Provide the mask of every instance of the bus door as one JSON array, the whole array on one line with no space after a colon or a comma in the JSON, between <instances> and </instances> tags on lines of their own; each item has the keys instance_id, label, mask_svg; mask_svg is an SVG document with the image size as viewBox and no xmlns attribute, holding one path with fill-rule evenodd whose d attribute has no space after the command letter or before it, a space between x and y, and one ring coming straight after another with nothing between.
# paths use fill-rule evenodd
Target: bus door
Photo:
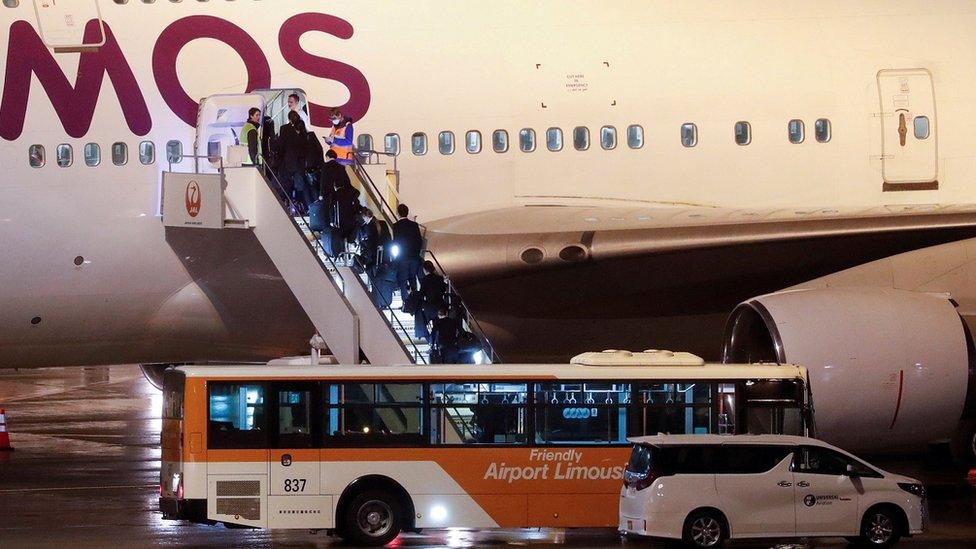
<instances>
[{"instance_id":1,"label":"bus door","mask_svg":"<svg viewBox=\"0 0 976 549\"><path fill-rule=\"evenodd\" d=\"M938 173L938 162L934 89L931 75L925 68L904 70L882 70L877 73L883 132L883 176L885 184L918 184L925 183L936 184Z\"/></svg>"},{"instance_id":2,"label":"bus door","mask_svg":"<svg viewBox=\"0 0 976 549\"><path fill-rule=\"evenodd\" d=\"M320 469L321 413L316 411L316 403L321 402L319 384L310 382L289 382L270 384L270 399L273 404L271 412L273 442L269 457L269 481L268 490L269 512L269 528L329 528L333 526L332 497L320 495Z\"/></svg>"},{"instance_id":3,"label":"bus door","mask_svg":"<svg viewBox=\"0 0 976 549\"><path fill-rule=\"evenodd\" d=\"M269 403L266 384L253 381L237 381L207 380L207 519L219 522L264 528L268 527L268 507L267 503L269 423L268 413Z\"/></svg>"}]
</instances>

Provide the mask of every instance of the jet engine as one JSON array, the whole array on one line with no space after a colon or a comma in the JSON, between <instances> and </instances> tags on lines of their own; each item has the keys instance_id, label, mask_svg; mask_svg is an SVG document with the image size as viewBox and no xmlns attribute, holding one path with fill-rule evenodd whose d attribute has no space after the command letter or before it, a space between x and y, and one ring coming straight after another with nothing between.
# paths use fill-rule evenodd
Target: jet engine
<instances>
[{"instance_id":1,"label":"jet engine","mask_svg":"<svg viewBox=\"0 0 976 549\"><path fill-rule=\"evenodd\" d=\"M757 297L739 305L730 316L725 331L724 362L791 362L808 368L816 436L853 452L892 453L918 451L933 443L964 437L964 446L973 446L972 420L976 406L976 354L969 331L948 296L877 288L829 288L785 291Z\"/></svg>"}]
</instances>

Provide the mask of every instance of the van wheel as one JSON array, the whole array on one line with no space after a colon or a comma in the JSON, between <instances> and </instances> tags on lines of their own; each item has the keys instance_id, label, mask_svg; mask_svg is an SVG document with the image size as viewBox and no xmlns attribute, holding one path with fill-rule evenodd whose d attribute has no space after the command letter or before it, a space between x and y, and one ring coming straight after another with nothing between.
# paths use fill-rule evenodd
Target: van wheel
<instances>
[{"instance_id":1,"label":"van wheel","mask_svg":"<svg viewBox=\"0 0 976 549\"><path fill-rule=\"evenodd\" d=\"M862 522L859 544L866 547L889 547L898 541L900 537L900 524L898 516L886 508L882 507L868 511Z\"/></svg>"},{"instance_id":2,"label":"van wheel","mask_svg":"<svg viewBox=\"0 0 976 549\"><path fill-rule=\"evenodd\" d=\"M342 537L357 546L384 546L399 535L401 528L401 513L399 504L396 498L385 492L373 490L369 490L356 495L345 508L342 518Z\"/></svg>"},{"instance_id":3,"label":"van wheel","mask_svg":"<svg viewBox=\"0 0 976 549\"><path fill-rule=\"evenodd\" d=\"M723 518L715 512L705 511L700 511L691 514L686 521L683 532L683 540L686 546L698 548L709 548L720 547L723 543L727 536L725 524Z\"/></svg>"}]
</instances>

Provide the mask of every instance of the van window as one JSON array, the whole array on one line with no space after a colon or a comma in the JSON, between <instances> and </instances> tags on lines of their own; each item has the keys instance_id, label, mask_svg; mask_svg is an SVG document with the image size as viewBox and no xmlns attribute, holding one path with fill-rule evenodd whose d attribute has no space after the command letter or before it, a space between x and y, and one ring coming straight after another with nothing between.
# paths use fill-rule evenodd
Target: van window
<instances>
[{"instance_id":1,"label":"van window","mask_svg":"<svg viewBox=\"0 0 976 549\"><path fill-rule=\"evenodd\" d=\"M421 156L426 154L428 149L427 138L426 133L418 132L411 135L411 149L413 154L417 156Z\"/></svg>"},{"instance_id":2,"label":"van window","mask_svg":"<svg viewBox=\"0 0 976 549\"><path fill-rule=\"evenodd\" d=\"M209 386L208 427L208 447L215 449L240 448L267 448L267 432L264 391L264 385L256 383L210 382Z\"/></svg>"},{"instance_id":3,"label":"van window","mask_svg":"<svg viewBox=\"0 0 976 549\"><path fill-rule=\"evenodd\" d=\"M85 164L90 167L94 167L99 165L101 161L100 150L100 146L96 143L87 143L84 147L84 152Z\"/></svg>"},{"instance_id":4,"label":"van window","mask_svg":"<svg viewBox=\"0 0 976 549\"><path fill-rule=\"evenodd\" d=\"M494 152L499 153L504 153L508 151L509 147L509 140L508 131L501 129L494 131L492 135L492 147Z\"/></svg>"},{"instance_id":5,"label":"van window","mask_svg":"<svg viewBox=\"0 0 976 549\"><path fill-rule=\"evenodd\" d=\"M465 133L465 145L466 151L470 154L477 154L481 152L482 148L482 135L480 131L472 130Z\"/></svg>"},{"instance_id":6,"label":"van window","mask_svg":"<svg viewBox=\"0 0 976 549\"><path fill-rule=\"evenodd\" d=\"M561 129L556 127L552 127L547 130L546 134L547 150L554 152L560 151L563 147L563 134Z\"/></svg>"},{"instance_id":7,"label":"van window","mask_svg":"<svg viewBox=\"0 0 976 549\"><path fill-rule=\"evenodd\" d=\"M56 159L58 167L70 167L73 163L73 150L71 144L60 144L56 149Z\"/></svg>"},{"instance_id":8,"label":"van window","mask_svg":"<svg viewBox=\"0 0 976 549\"><path fill-rule=\"evenodd\" d=\"M588 127L579 126L574 128L573 133L574 148L579 151L583 151L589 149L590 145L590 137Z\"/></svg>"},{"instance_id":9,"label":"van window","mask_svg":"<svg viewBox=\"0 0 976 549\"><path fill-rule=\"evenodd\" d=\"M749 122L743 121L735 122L734 129L734 139L736 144L742 146L749 145L751 142L751 126Z\"/></svg>"},{"instance_id":10,"label":"van window","mask_svg":"<svg viewBox=\"0 0 976 549\"><path fill-rule=\"evenodd\" d=\"M693 123L684 123L681 127L680 136L682 145L685 147L696 147L698 139L697 126Z\"/></svg>"},{"instance_id":11,"label":"van window","mask_svg":"<svg viewBox=\"0 0 976 549\"><path fill-rule=\"evenodd\" d=\"M847 474L847 466L851 465L854 472L862 476L879 477L876 472L859 461L851 459L837 452L827 448L811 446L803 446L796 451L791 469L796 472L840 476Z\"/></svg>"},{"instance_id":12,"label":"van window","mask_svg":"<svg viewBox=\"0 0 976 549\"><path fill-rule=\"evenodd\" d=\"M519 144L521 152L533 152L536 148L536 135L534 130L530 128L523 128L519 133Z\"/></svg>"},{"instance_id":13,"label":"van window","mask_svg":"<svg viewBox=\"0 0 976 549\"><path fill-rule=\"evenodd\" d=\"M46 163L46 155L44 146L39 144L34 144L29 147L29 165L33 168L42 168Z\"/></svg>"},{"instance_id":14,"label":"van window","mask_svg":"<svg viewBox=\"0 0 976 549\"><path fill-rule=\"evenodd\" d=\"M123 142L113 143L111 151L113 164L117 166L124 166L127 162L128 158L127 153L127 145Z\"/></svg>"},{"instance_id":15,"label":"van window","mask_svg":"<svg viewBox=\"0 0 976 549\"><path fill-rule=\"evenodd\" d=\"M918 116L914 118L914 136L918 139L923 140L928 138L930 133L930 126L928 116Z\"/></svg>"},{"instance_id":16,"label":"van window","mask_svg":"<svg viewBox=\"0 0 976 549\"><path fill-rule=\"evenodd\" d=\"M717 474L757 474L764 473L774 468L793 452L794 447L775 445L752 445L726 444L718 447L714 457L713 471Z\"/></svg>"},{"instance_id":17,"label":"van window","mask_svg":"<svg viewBox=\"0 0 976 549\"><path fill-rule=\"evenodd\" d=\"M602 126L600 133L600 137L601 147L605 150L613 150L617 145L617 132L615 126Z\"/></svg>"},{"instance_id":18,"label":"van window","mask_svg":"<svg viewBox=\"0 0 976 549\"><path fill-rule=\"evenodd\" d=\"M139 153L140 163L144 165L152 165L155 161L155 146L153 142L149 141L142 141L139 146Z\"/></svg>"},{"instance_id":19,"label":"van window","mask_svg":"<svg viewBox=\"0 0 976 549\"><path fill-rule=\"evenodd\" d=\"M627 129L627 136L628 146L632 149L641 149L644 145L644 130L642 126L638 125L630 125Z\"/></svg>"},{"instance_id":20,"label":"van window","mask_svg":"<svg viewBox=\"0 0 976 549\"><path fill-rule=\"evenodd\" d=\"M390 133L385 135L384 140L384 153L395 155L399 155L400 151L400 136L395 133Z\"/></svg>"},{"instance_id":21,"label":"van window","mask_svg":"<svg viewBox=\"0 0 976 549\"><path fill-rule=\"evenodd\" d=\"M439 133L438 140L438 146L440 154L445 155L452 155L455 151L455 134L451 131L443 131Z\"/></svg>"},{"instance_id":22,"label":"van window","mask_svg":"<svg viewBox=\"0 0 976 549\"><path fill-rule=\"evenodd\" d=\"M788 127L788 137L790 142L794 144L798 144L803 142L805 138L805 134L804 121L797 119L789 120Z\"/></svg>"}]
</instances>

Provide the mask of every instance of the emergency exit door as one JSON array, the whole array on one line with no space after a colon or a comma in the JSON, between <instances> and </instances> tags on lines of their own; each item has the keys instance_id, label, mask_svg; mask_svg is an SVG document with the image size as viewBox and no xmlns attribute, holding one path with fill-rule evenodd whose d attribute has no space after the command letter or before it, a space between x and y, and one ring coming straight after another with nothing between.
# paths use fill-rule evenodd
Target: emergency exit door
<instances>
[{"instance_id":1,"label":"emergency exit door","mask_svg":"<svg viewBox=\"0 0 976 549\"><path fill-rule=\"evenodd\" d=\"M878 84L880 99L882 127L882 172L885 184L935 183L938 178L937 127L934 90L931 74L926 69L907 69L903 70L883 70L878 72Z\"/></svg>"}]
</instances>

